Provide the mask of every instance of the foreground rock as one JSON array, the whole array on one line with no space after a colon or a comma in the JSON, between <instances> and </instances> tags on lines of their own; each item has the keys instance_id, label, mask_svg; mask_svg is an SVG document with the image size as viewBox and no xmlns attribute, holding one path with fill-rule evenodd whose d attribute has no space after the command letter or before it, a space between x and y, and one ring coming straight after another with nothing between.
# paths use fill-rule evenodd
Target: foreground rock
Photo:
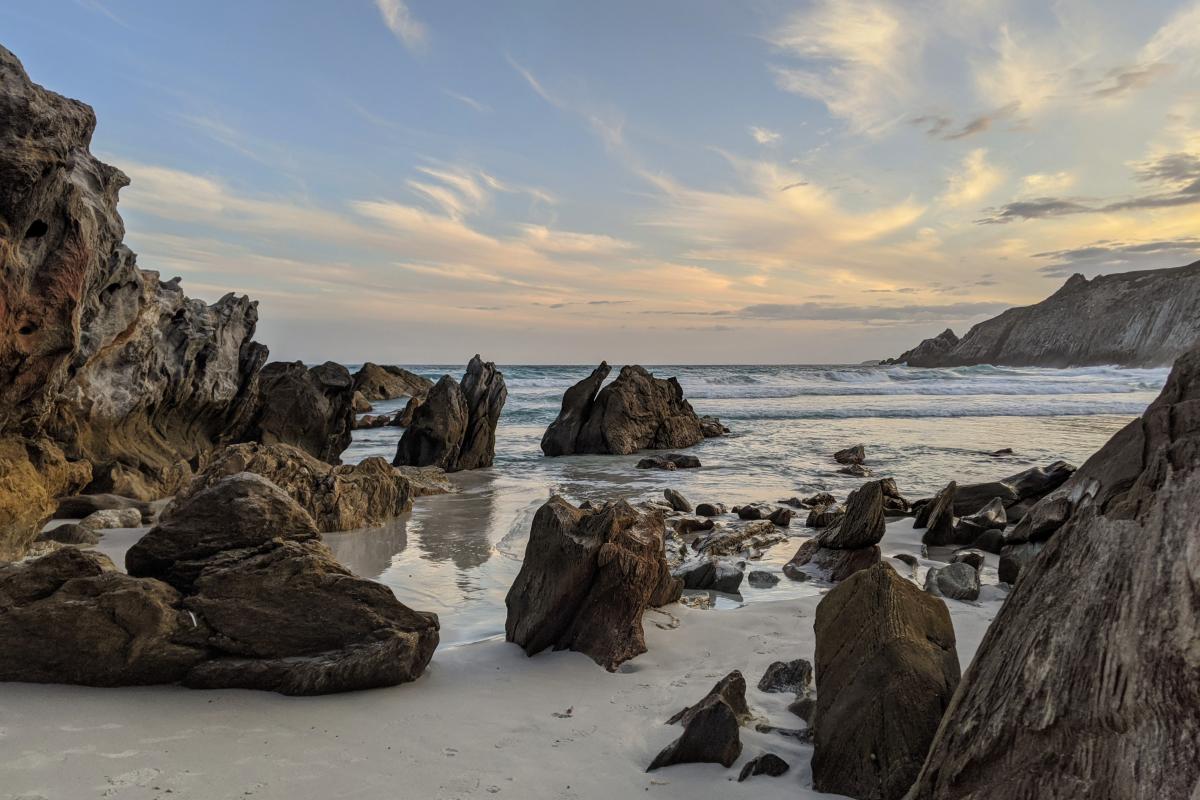
<instances>
[{"instance_id":1,"label":"foreground rock","mask_svg":"<svg viewBox=\"0 0 1200 800\"><path fill-rule=\"evenodd\" d=\"M609 503L598 509L579 509L556 495L540 508L534 518L522 567L507 595L506 639L520 646L531 656L549 647L583 652L611 672L625 661L646 651L641 619L646 608L676 601L681 593L681 581L671 576L664 549L665 526L659 514L641 514L624 502Z\"/></svg>"},{"instance_id":2,"label":"foreground rock","mask_svg":"<svg viewBox=\"0 0 1200 800\"><path fill-rule=\"evenodd\" d=\"M280 444L244 444L229 447L217 454L213 460L174 500L177 504L235 474L247 472L262 476L285 492L311 516L321 532L341 531L377 526L411 509L415 490L409 478L382 458L368 458L355 465L331 466L294 447Z\"/></svg>"},{"instance_id":3,"label":"foreground rock","mask_svg":"<svg viewBox=\"0 0 1200 800\"><path fill-rule=\"evenodd\" d=\"M1189 349L1200 336L1200 261L1183 267L1102 275L1089 280L1078 274L1072 275L1056 293L1036 305L1009 309L996 317L976 325L958 342L951 331L921 344L898 359L916 367L939 367L987 364L1015 366L1061 367L1115 364L1128 367L1166 366Z\"/></svg>"},{"instance_id":4,"label":"foreground rock","mask_svg":"<svg viewBox=\"0 0 1200 800\"><path fill-rule=\"evenodd\" d=\"M734 671L717 683L699 703L684 709L668 720L668 724L681 723L684 727L683 734L658 754L648 768L648 772L667 766L684 763L719 763L726 767L732 766L742 752L739 727L752 717L745 699L746 682L740 671Z\"/></svg>"},{"instance_id":5,"label":"foreground rock","mask_svg":"<svg viewBox=\"0 0 1200 800\"><path fill-rule=\"evenodd\" d=\"M624 366L615 381L601 388L611 369L605 361L585 379L567 390L558 416L544 434L541 446L547 457L580 453L599 454L630 454L643 449L679 449L699 443L708 435L720 434L722 427L713 417L703 423L683 396L682 389L675 378L659 379L638 365Z\"/></svg>"},{"instance_id":6,"label":"foreground rock","mask_svg":"<svg viewBox=\"0 0 1200 800\"><path fill-rule=\"evenodd\" d=\"M815 623L816 644L815 659L817 694L814 722L813 786L817 791L884 800L901 799L915 778L960 677L953 627L944 603L923 592L882 563L855 574L826 595L818 605Z\"/></svg>"},{"instance_id":7,"label":"foreground rock","mask_svg":"<svg viewBox=\"0 0 1200 800\"><path fill-rule=\"evenodd\" d=\"M1177 362L1161 394L1142 416L1121 430L1061 488L1072 505L1067 518L1028 565L984 637L908 798L920 800L997 796L1019 800L1042 800L1193 797L1200 778L1194 743L1200 739L1200 670L1196 670L1200 623L1200 549L1196 545L1196 521L1200 511L1200 352L1194 349Z\"/></svg>"},{"instance_id":8,"label":"foreground rock","mask_svg":"<svg viewBox=\"0 0 1200 800\"><path fill-rule=\"evenodd\" d=\"M380 365L367 361L353 376L354 389L368 402L392 400L403 396L422 397L433 387L433 381L403 368L391 365Z\"/></svg>"},{"instance_id":9,"label":"foreground rock","mask_svg":"<svg viewBox=\"0 0 1200 800\"><path fill-rule=\"evenodd\" d=\"M417 407L398 445L394 465L436 466L450 472L488 467L493 463L495 451L495 431L508 392L502 375L492 362L484 362L476 354L469 363L461 382L456 382L448 375L444 375L428 392L424 400Z\"/></svg>"}]
</instances>

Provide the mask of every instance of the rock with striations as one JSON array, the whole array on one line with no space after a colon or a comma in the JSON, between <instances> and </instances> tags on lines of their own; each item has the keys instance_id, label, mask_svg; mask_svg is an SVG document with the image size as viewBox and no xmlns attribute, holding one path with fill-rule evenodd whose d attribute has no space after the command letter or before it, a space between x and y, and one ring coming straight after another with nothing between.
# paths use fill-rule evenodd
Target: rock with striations
<instances>
[{"instance_id":1,"label":"rock with striations","mask_svg":"<svg viewBox=\"0 0 1200 800\"><path fill-rule=\"evenodd\" d=\"M703 424L685 398L677 379L658 379L639 365L624 366L615 380L601 388L610 371L607 363L602 363L592 374L566 391L558 418L547 428L542 440L542 451L549 456L576 454L630 454L642 449L673 449L691 446L704 440L706 431L715 434L714 420Z\"/></svg>"},{"instance_id":2,"label":"rock with striations","mask_svg":"<svg viewBox=\"0 0 1200 800\"><path fill-rule=\"evenodd\" d=\"M408 476L379 457L368 458L355 465L332 466L295 447L281 444L251 444L232 445L220 452L172 502L177 504L235 474L247 472L262 476L281 489L310 514L321 532L342 531L377 526L411 509L413 497L417 492Z\"/></svg>"},{"instance_id":3,"label":"rock with striations","mask_svg":"<svg viewBox=\"0 0 1200 800\"><path fill-rule=\"evenodd\" d=\"M380 365L367 361L353 376L354 389L368 402L392 400L401 397L423 397L433 385L433 381L410 371L394 365Z\"/></svg>"},{"instance_id":4,"label":"rock with striations","mask_svg":"<svg viewBox=\"0 0 1200 800\"><path fill-rule=\"evenodd\" d=\"M942 367L988 364L1014 366L1058 367L1109 365L1132 367L1166 366L1191 348L1200 336L1200 261L1183 267L1101 275L1089 280L1078 274L1072 275L1056 293L1036 305L1009 309L998 316L975 325L963 338L948 347L940 347L928 340L899 358L911 366Z\"/></svg>"},{"instance_id":5,"label":"rock with striations","mask_svg":"<svg viewBox=\"0 0 1200 800\"><path fill-rule=\"evenodd\" d=\"M842 549L822 547L815 538L804 542L793 556L783 567L784 574L794 580L805 580L814 576L834 582L842 581L859 571L870 567L880 562L881 551L878 545L849 549Z\"/></svg>"},{"instance_id":6,"label":"rock with striations","mask_svg":"<svg viewBox=\"0 0 1200 800\"><path fill-rule=\"evenodd\" d=\"M69 462L59 447L45 437L0 436L0 561L19 559L37 538L46 520L52 516L56 508L56 497L79 491L91 481L91 467L85 462Z\"/></svg>"},{"instance_id":7,"label":"rock with striations","mask_svg":"<svg viewBox=\"0 0 1200 800\"><path fill-rule=\"evenodd\" d=\"M1196 545L1196 522L1200 512L1200 348L1179 358L1162 392L1141 417L1118 432L1060 488L1073 503L1069 516L1021 571L1020 579L990 626L955 697L908 798L915 800L1002 797L1017 800L1194 798L1200 777L1195 744L1200 738L1200 670L1196 669L1200 622L1200 549Z\"/></svg>"},{"instance_id":8,"label":"rock with striations","mask_svg":"<svg viewBox=\"0 0 1200 800\"><path fill-rule=\"evenodd\" d=\"M355 424L353 403L354 389L349 371L342 365L329 362L310 368L298 362L274 362L265 366L260 375L261 405L250 431L243 441L259 441L266 444L291 444L328 463L339 464L341 452L349 445Z\"/></svg>"},{"instance_id":9,"label":"rock with striations","mask_svg":"<svg viewBox=\"0 0 1200 800\"><path fill-rule=\"evenodd\" d=\"M470 361L461 382L455 382L448 374L441 377L418 406L398 445L394 464L398 466L435 466L451 472L489 467L493 463L495 451L495 432L500 414L507 397L507 389L502 375L492 362L483 362L477 354Z\"/></svg>"},{"instance_id":10,"label":"rock with striations","mask_svg":"<svg viewBox=\"0 0 1200 800\"><path fill-rule=\"evenodd\" d=\"M815 622L817 698L814 719L813 786L817 791L880 800L895 800L903 796L915 778L960 677L953 627L945 604L896 574L890 566L881 563L859 572L828 593L818 605Z\"/></svg>"},{"instance_id":11,"label":"rock with striations","mask_svg":"<svg viewBox=\"0 0 1200 800\"><path fill-rule=\"evenodd\" d=\"M665 527L661 515L639 512L625 502L610 502L599 508L581 509L555 495L535 513L522 567L506 597L506 639L521 646L531 656L547 648L568 649L584 653L612 672L622 663L646 651L641 619L646 608L674 602L680 596L681 582L671 575L664 548Z\"/></svg>"},{"instance_id":12,"label":"rock with striations","mask_svg":"<svg viewBox=\"0 0 1200 800\"><path fill-rule=\"evenodd\" d=\"M845 505L845 512L837 523L826 528L816 535L816 539L822 547L841 549L852 549L873 546L881 540L886 530L886 521L884 515L882 486L880 481L873 481L865 484L850 494Z\"/></svg>"},{"instance_id":13,"label":"rock with striations","mask_svg":"<svg viewBox=\"0 0 1200 800\"><path fill-rule=\"evenodd\" d=\"M921 507L914 521L914 528L925 530L921 540L925 545L940 546L948 545L954 543L955 526L954 506L958 483L952 481L931 500Z\"/></svg>"}]
</instances>

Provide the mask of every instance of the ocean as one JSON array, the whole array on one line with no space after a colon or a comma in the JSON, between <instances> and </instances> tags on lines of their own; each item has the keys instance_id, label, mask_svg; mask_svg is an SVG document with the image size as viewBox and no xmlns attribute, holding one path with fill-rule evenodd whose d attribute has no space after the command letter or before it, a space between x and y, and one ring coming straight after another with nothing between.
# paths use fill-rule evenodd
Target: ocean
<instances>
[{"instance_id":1,"label":"ocean","mask_svg":"<svg viewBox=\"0 0 1200 800\"><path fill-rule=\"evenodd\" d=\"M564 390L590 373L589 366L502 366L509 396L498 427L495 467L451 476L458 493L417 499L414 510L383 528L325 535L340 560L358 573L389 585L405 604L441 615L444 644L454 646L503 634L505 593L519 569L533 513L554 492L574 501L661 498L664 487L676 488L694 503L770 501L827 490L842 498L862 480L839 474L831 453L858 442L866 445L868 466L880 477L892 477L910 500L930 495L951 480L966 482L995 479L1061 458L1079 464L1156 398L1169 370L1102 367L1058 370L983 366L947 369L920 369L897 366L646 366L658 377L676 376L697 413L719 416L732 433L687 449L702 460L702 469L671 472L634 469L639 455L544 458L539 449L540 436L557 415ZM400 428L359 430L342 460L353 464L369 456L394 457ZM784 580L772 589L743 588L741 601L722 599L719 606L819 592L820 586ZM773 548L755 568L777 569L793 554L806 532L801 521L792 523L798 538ZM461 377L463 366L419 365L408 368L434 379L446 373ZM406 400L377 403L372 414L399 410ZM993 456L991 452L1010 447L1013 455Z\"/></svg>"}]
</instances>

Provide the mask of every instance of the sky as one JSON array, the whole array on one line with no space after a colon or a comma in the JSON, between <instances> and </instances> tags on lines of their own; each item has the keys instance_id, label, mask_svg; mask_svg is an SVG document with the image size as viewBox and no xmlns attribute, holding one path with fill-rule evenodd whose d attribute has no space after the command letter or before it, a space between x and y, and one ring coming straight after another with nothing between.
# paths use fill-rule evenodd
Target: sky
<instances>
[{"instance_id":1,"label":"sky","mask_svg":"<svg viewBox=\"0 0 1200 800\"><path fill-rule=\"evenodd\" d=\"M157 0L15 0L0 5L0 41L21 59L34 81L94 106L99 120L91 150L130 176L119 205L140 266L181 278L188 293L212 302L231 290L260 300L258 337L281 359L463 364L475 352L500 363L845 363L893 355L950 325L959 333L1005 308L1039 301L1070 276L1184 265L1200 258L1200 0L1129 2L954 0L746 0L464 1L454 0L271 0L166 4Z\"/></svg>"}]
</instances>

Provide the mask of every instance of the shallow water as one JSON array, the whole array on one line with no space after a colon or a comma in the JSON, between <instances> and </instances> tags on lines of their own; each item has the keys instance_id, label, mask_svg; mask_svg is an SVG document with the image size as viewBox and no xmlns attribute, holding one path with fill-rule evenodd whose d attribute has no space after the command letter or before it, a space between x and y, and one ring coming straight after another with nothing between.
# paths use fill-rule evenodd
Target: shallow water
<instances>
[{"instance_id":1,"label":"shallow water","mask_svg":"<svg viewBox=\"0 0 1200 800\"><path fill-rule=\"evenodd\" d=\"M418 499L413 511L380 529L326 535L339 558L358 573L387 583L404 603L441 614L445 644L474 641L503 633L505 593L518 571L533 513L554 492L575 501L661 497L663 488L674 487L694 502L766 502L827 489L842 497L862 481L837 474L832 452L860 441L867 446L868 463L878 476L894 477L907 498L927 496L949 481L991 480L1062 457L1078 465L1155 398L1169 371L1102 368L1056 370L979 367L949 369L849 366L690 366L649 368L659 377L677 376L698 414L717 414L733 431L728 437L710 440L687 450L702 460L702 469L667 472L633 468L640 456L583 456L544 458L539 449L540 437L557 413L565 389L591 372L589 367L502 367L510 393L497 432L496 466L451 477L459 493ZM393 458L400 428L359 430L343 460L353 463L372 455ZM814 592L818 587L784 580L771 590L742 589L745 603ZM790 540L768 552L759 568L778 570L799 544ZM420 366L413 370L435 379L446 372L459 377L463 367ZM404 399L376 404L374 413L390 412L404 406ZM1012 456L992 457L991 451L1012 447Z\"/></svg>"}]
</instances>

